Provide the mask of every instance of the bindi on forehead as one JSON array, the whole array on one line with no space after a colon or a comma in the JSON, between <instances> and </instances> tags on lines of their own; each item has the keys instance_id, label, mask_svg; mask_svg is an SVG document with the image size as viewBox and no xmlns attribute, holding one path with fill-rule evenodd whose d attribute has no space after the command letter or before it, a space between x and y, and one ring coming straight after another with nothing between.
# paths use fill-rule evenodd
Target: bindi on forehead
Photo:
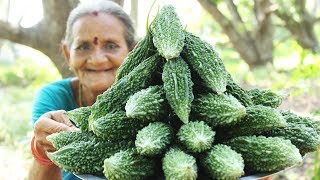
<instances>
[{"instance_id":1,"label":"bindi on forehead","mask_svg":"<svg viewBox=\"0 0 320 180\"><path fill-rule=\"evenodd\" d=\"M94 16L98 16L98 12L97 11L93 11L92 13Z\"/></svg>"},{"instance_id":2,"label":"bindi on forehead","mask_svg":"<svg viewBox=\"0 0 320 180\"><path fill-rule=\"evenodd\" d=\"M94 37L93 42L94 45L98 45L98 38L96 37Z\"/></svg>"}]
</instances>

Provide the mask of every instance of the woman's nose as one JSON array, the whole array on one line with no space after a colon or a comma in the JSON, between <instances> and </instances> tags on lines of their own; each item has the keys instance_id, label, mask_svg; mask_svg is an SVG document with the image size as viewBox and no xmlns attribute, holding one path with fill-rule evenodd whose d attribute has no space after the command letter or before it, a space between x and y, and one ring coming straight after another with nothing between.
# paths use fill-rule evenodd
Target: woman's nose
<instances>
[{"instance_id":1,"label":"woman's nose","mask_svg":"<svg viewBox=\"0 0 320 180\"><path fill-rule=\"evenodd\" d=\"M95 63L102 63L109 60L108 59L108 58L105 52L102 50L98 48L92 53L91 58L92 62Z\"/></svg>"}]
</instances>

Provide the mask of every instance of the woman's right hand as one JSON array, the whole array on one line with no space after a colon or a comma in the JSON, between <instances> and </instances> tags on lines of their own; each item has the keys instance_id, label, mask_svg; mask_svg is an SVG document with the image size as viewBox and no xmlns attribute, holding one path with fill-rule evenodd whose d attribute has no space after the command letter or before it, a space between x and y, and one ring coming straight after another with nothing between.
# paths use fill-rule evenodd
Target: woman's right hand
<instances>
[{"instance_id":1,"label":"woman's right hand","mask_svg":"<svg viewBox=\"0 0 320 180\"><path fill-rule=\"evenodd\" d=\"M55 149L52 145L46 138L49 135L57 132L66 131L79 131L79 129L74 126L65 114L65 110L58 110L56 111L51 111L44 114L37 120L34 126L34 138L35 136L34 145L35 147L40 156L44 157L48 157L46 155L46 151L50 152L55 151Z\"/></svg>"}]
</instances>

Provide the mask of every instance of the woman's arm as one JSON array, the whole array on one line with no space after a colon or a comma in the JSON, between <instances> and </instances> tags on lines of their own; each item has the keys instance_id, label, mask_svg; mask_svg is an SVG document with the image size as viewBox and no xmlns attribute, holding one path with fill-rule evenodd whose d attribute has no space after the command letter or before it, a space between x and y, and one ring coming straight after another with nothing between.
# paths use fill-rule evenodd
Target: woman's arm
<instances>
[{"instance_id":1,"label":"woman's arm","mask_svg":"<svg viewBox=\"0 0 320 180\"><path fill-rule=\"evenodd\" d=\"M31 180L41 180L45 179L52 180L61 180L62 178L62 176L61 169L55 165L54 164L50 165L43 165L38 162L35 160L34 159L29 172L28 179Z\"/></svg>"},{"instance_id":2,"label":"woman's arm","mask_svg":"<svg viewBox=\"0 0 320 180\"><path fill-rule=\"evenodd\" d=\"M38 159L42 159L45 161L49 161L46 155L46 152L51 152L56 150L52 145L46 138L50 134L62 131L76 131L78 130L70 121L64 114L65 110L60 110L58 111L51 111L42 115L39 119L35 124L34 129L34 139L31 144L32 150L33 156L34 154L35 159L30 169L29 174L29 178L27 178L31 180L54 179L62 179L61 169L52 163L44 163Z\"/></svg>"}]
</instances>

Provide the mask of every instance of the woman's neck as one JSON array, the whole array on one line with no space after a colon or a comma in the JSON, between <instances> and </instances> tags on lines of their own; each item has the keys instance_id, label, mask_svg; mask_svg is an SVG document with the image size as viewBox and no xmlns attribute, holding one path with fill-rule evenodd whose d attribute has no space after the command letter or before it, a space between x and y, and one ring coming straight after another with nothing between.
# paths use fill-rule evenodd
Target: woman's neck
<instances>
[{"instance_id":1,"label":"woman's neck","mask_svg":"<svg viewBox=\"0 0 320 180\"><path fill-rule=\"evenodd\" d=\"M97 91L93 91L93 90L87 87L80 83L81 82L77 79L79 78L73 78L71 81L72 89L75 96L75 100L78 107L90 106L95 102L98 95L102 93L102 92Z\"/></svg>"},{"instance_id":2,"label":"woman's neck","mask_svg":"<svg viewBox=\"0 0 320 180\"><path fill-rule=\"evenodd\" d=\"M78 102L79 100L79 105L82 106L90 106L95 102L98 95L102 93L98 91L92 91L92 89L90 89L80 83L79 84L79 97L77 98L79 98Z\"/></svg>"}]
</instances>

